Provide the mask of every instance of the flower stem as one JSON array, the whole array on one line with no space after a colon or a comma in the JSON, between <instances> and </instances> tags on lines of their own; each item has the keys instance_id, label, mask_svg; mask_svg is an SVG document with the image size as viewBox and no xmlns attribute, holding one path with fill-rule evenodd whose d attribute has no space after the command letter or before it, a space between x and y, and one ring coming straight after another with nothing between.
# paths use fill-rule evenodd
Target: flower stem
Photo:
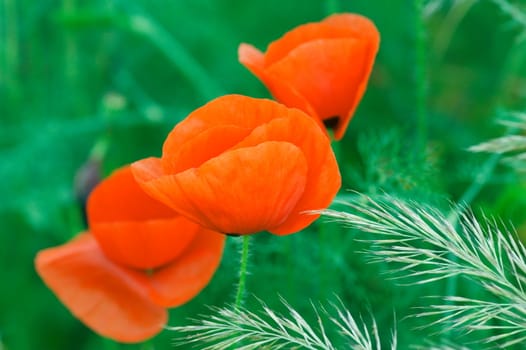
<instances>
[{"instance_id":1,"label":"flower stem","mask_svg":"<svg viewBox=\"0 0 526 350\"><path fill-rule=\"evenodd\" d=\"M240 266L238 288L235 300L235 308L238 309L242 306L245 294L246 284L247 267L248 263L249 247L249 235L244 235L243 237L241 257Z\"/></svg>"},{"instance_id":2,"label":"flower stem","mask_svg":"<svg viewBox=\"0 0 526 350\"><path fill-rule=\"evenodd\" d=\"M105 338L102 339L103 345L103 349L106 350L119 350L120 348L120 344L117 342L113 340Z\"/></svg>"}]
</instances>

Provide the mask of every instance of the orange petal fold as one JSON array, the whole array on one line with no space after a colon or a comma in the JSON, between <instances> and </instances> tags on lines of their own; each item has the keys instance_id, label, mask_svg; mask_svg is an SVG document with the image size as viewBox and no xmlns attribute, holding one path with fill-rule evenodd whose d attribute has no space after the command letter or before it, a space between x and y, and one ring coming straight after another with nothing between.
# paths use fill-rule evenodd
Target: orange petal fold
<instances>
[{"instance_id":1,"label":"orange petal fold","mask_svg":"<svg viewBox=\"0 0 526 350\"><path fill-rule=\"evenodd\" d=\"M291 110L270 100L249 98L245 96L232 94L220 97L209 102L191 113L170 132L163 145L163 167L170 172L177 172L198 166L198 162L176 161L183 148L189 147L189 151L193 149L198 159L202 160L205 153L211 157L216 153L215 148L226 150L231 140L242 141L243 130L248 134L251 130L276 118L286 117ZM186 163L186 166L170 166L167 162L174 164ZM225 140L220 140L222 131Z\"/></svg>"},{"instance_id":2,"label":"orange petal fold","mask_svg":"<svg viewBox=\"0 0 526 350\"><path fill-rule=\"evenodd\" d=\"M167 312L161 307L152 302L148 294L148 286L144 284L144 278L139 272L116 265L105 257L101 252L94 238L88 234L81 234L79 237L61 246L44 250L37 254L35 261L37 271L45 283L55 294L62 303L80 320L100 335L125 343L141 342L160 332L167 321Z\"/></svg>"},{"instance_id":3,"label":"orange petal fold","mask_svg":"<svg viewBox=\"0 0 526 350\"><path fill-rule=\"evenodd\" d=\"M273 86L279 86L279 80L284 80L290 85L296 87L296 92L303 97L316 112L317 116L323 120L337 117L338 121L334 127L336 139L341 139L350 119L345 117L349 114L353 114L365 90L365 79L364 75L367 71L367 48L364 43L353 39L325 39L304 44L293 50L284 58L269 68L267 72L269 81L273 81ZM290 101L287 105L301 109L301 105L293 106L290 102L294 101L295 97L282 94L283 90L277 90L274 94L278 100ZM297 74L299 70L303 74Z\"/></svg>"},{"instance_id":4,"label":"orange petal fold","mask_svg":"<svg viewBox=\"0 0 526 350\"><path fill-rule=\"evenodd\" d=\"M272 233L281 235L293 233L306 227L319 216L309 215L302 212L309 210L322 209L329 205L341 186L341 180L337 163L328 140L312 119L306 118L299 110L291 110L287 118L279 118L257 128L242 142L238 144L235 148L248 147L267 141L287 141L297 146L307 158L308 164L307 180L304 193L297 203L286 221L277 227L269 229Z\"/></svg>"},{"instance_id":5,"label":"orange petal fold","mask_svg":"<svg viewBox=\"0 0 526 350\"><path fill-rule=\"evenodd\" d=\"M248 44L240 44L238 51L239 61L253 73L269 90L278 101L286 101L286 104L290 107L294 107L302 110L319 122L320 126L323 127L321 120L317 115L316 110L310 105L308 100L296 89L296 87L283 79L270 76L265 68L263 59L262 61L255 53L260 51Z\"/></svg>"},{"instance_id":6,"label":"orange petal fold","mask_svg":"<svg viewBox=\"0 0 526 350\"><path fill-rule=\"evenodd\" d=\"M214 274L220 263L226 237L225 235L205 229L201 229L190 244L181 255L169 264L157 270L149 276L150 295L153 301L162 306L169 307L174 307L185 303L197 295L209 282Z\"/></svg>"},{"instance_id":7,"label":"orange petal fold","mask_svg":"<svg viewBox=\"0 0 526 350\"><path fill-rule=\"evenodd\" d=\"M155 219L172 218L177 215L169 208L150 197L142 191L140 187L136 182L128 165L115 171L94 189L90 195L87 205L88 217L89 224L105 222L126 221L138 221Z\"/></svg>"},{"instance_id":8,"label":"orange petal fold","mask_svg":"<svg viewBox=\"0 0 526 350\"><path fill-rule=\"evenodd\" d=\"M304 155L298 147L288 142L265 142L255 146L228 151L207 161L198 168L192 168L174 175L164 174L158 160L152 158L132 164L132 168L138 181L149 194L163 202L190 219L204 226L224 233L247 234L277 227L286 220L304 191L307 178L307 163Z\"/></svg>"},{"instance_id":9,"label":"orange petal fold","mask_svg":"<svg viewBox=\"0 0 526 350\"><path fill-rule=\"evenodd\" d=\"M267 67L275 63L286 56L292 50L305 43L323 39L353 38L370 43L372 54L377 49L379 42L379 36L378 31L372 21L362 15L350 13L343 13L329 16L320 22L303 24L286 33L280 38L268 45L268 49L264 56L264 62Z\"/></svg>"},{"instance_id":10,"label":"orange petal fold","mask_svg":"<svg viewBox=\"0 0 526 350\"><path fill-rule=\"evenodd\" d=\"M173 260L191 242L199 228L196 224L180 216L166 206L148 196L136 182L129 167L125 167L116 171L95 188L89 198L87 207L90 230L106 255L115 262L134 268L145 269L156 268Z\"/></svg>"},{"instance_id":11,"label":"orange petal fold","mask_svg":"<svg viewBox=\"0 0 526 350\"><path fill-rule=\"evenodd\" d=\"M195 236L199 229L198 225L181 216L171 219L159 220L152 220L141 222L122 222L95 224L91 225L91 231L96 237L105 254L114 262L130 267L140 269L153 269L171 262L186 249Z\"/></svg>"},{"instance_id":12,"label":"orange petal fold","mask_svg":"<svg viewBox=\"0 0 526 350\"><path fill-rule=\"evenodd\" d=\"M246 137L250 133L251 129L232 125L221 125L214 126L197 134L186 142L173 147L170 151L166 152L163 157L163 167L165 172L170 172L174 173L185 170L190 168L197 167L207 160L218 155L232 147Z\"/></svg>"}]
</instances>

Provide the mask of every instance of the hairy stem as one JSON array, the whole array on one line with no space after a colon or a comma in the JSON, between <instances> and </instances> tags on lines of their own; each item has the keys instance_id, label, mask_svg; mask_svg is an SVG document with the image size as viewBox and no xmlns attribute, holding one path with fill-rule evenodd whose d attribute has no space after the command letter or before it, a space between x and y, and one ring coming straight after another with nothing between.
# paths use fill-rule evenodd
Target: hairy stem
<instances>
[{"instance_id":1,"label":"hairy stem","mask_svg":"<svg viewBox=\"0 0 526 350\"><path fill-rule=\"evenodd\" d=\"M248 263L249 245L249 235L244 235L243 237L241 257L240 266L238 288L235 300L235 308L238 309L243 306L243 302L245 294L246 284L247 267Z\"/></svg>"}]
</instances>

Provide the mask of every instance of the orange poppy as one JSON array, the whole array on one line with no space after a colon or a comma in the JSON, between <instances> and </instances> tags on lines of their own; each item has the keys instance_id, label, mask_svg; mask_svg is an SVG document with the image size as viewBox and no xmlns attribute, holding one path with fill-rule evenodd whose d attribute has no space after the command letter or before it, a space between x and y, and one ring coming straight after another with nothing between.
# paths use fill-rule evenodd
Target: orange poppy
<instances>
[{"instance_id":1,"label":"orange poppy","mask_svg":"<svg viewBox=\"0 0 526 350\"><path fill-rule=\"evenodd\" d=\"M334 135L337 140L341 139L354 112L365 91L379 45L379 33L375 26L368 18L355 14L339 14L331 16L320 22L301 25L270 44L266 53L263 53L251 45L241 44L239 48L239 60L244 65L265 84L275 98L290 107L295 107L324 122L326 126L334 128Z\"/></svg>"},{"instance_id":2,"label":"orange poppy","mask_svg":"<svg viewBox=\"0 0 526 350\"><path fill-rule=\"evenodd\" d=\"M168 315L165 308L181 305L196 296L209 282L220 262L225 239L224 235L197 226L146 195L135 182L128 166L117 171L96 187L88 202L88 218L92 233L83 233L64 245L39 252L35 261L37 271L46 284L76 317L100 335L122 342L139 342L151 337L160 331L166 323Z\"/></svg>"},{"instance_id":3,"label":"orange poppy","mask_svg":"<svg viewBox=\"0 0 526 350\"><path fill-rule=\"evenodd\" d=\"M216 99L193 112L173 129L164 142L162 158L148 158L132 164L132 170L138 182L147 193L196 223L213 230L231 234L250 234L265 230L280 235L294 233L308 226L317 216L305 214L306 210L327 208L342 184L339 169L328 139L316 122L300 110L289 108L273 101L237 95L228 95Z\"/></svg>"}]
</instances>

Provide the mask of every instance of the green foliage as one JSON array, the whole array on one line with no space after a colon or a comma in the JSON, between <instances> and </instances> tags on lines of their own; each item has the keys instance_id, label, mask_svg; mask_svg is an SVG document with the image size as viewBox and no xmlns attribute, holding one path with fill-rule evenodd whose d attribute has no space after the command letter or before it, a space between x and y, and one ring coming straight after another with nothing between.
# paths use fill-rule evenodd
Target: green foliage
<instances>
[{"instance_id":1,"label":"green foliage","mask_svg":"<svg viewBox=\"0 0 526 350\"><path fill-rule=\"evenodd\" d=\"M520 228L526 223L524 197L526 193L522 177L515 170L466 151L471 146L506 134L493 120L504 110L526 113L526 7L521 0L465 1L299 1L257 0L127 1L121 0L81 2L76 0L46 1L0 0L0 178L0 257L2 284L0 291L0 349L171 349L175 333L168 330L146 344L122 345L101 339L77 321L45 287L33 269L33 258L38 250L61 244L83 230L82 213L74 191L74 178L101 137L110 140L102 165L103 176L122 164L159 153L165 135L184 116L213 97L229 92L269 98L266 89L237 61L237 45L248 41L261 49L294 26L325 17L331 11L353 11L369 16L381 31L381 47L369 86L344 139L335 146L345 188L373 194L387 193L444 208L442 214L447 214L447 200L468 199L469 204ZM441 326L436 324L423 330L416 327L432 324L433 319L411 318L415 306L426 308L431 304L426 295L446 295L452 286L446 281L408 287L391 280L387 273L394 267L385 260L371 265L371 256L359 253L371 247L370 234L321 219L303 232L282 238L260 233L252 238L245 308L251 311L261 307L252 294L277 313L288 313L283 298L312 326L318 322L310 301L326 304L338 297L355 318L373 314L383 346L388 349L392 330L396 329L399 348L449 342L463 344L477 338L459 338L455 332L434 336ZM211 315L210 306L221 307L234 301L238 274L240 240L230 237L220 269L208 287L193 301L171 311L170 326L187 326L199 315ZM455 288L475 299L496 301L476 285L460 277ZM342 191L341 200L357 197Z\"/></svg>"}]
</instances>

